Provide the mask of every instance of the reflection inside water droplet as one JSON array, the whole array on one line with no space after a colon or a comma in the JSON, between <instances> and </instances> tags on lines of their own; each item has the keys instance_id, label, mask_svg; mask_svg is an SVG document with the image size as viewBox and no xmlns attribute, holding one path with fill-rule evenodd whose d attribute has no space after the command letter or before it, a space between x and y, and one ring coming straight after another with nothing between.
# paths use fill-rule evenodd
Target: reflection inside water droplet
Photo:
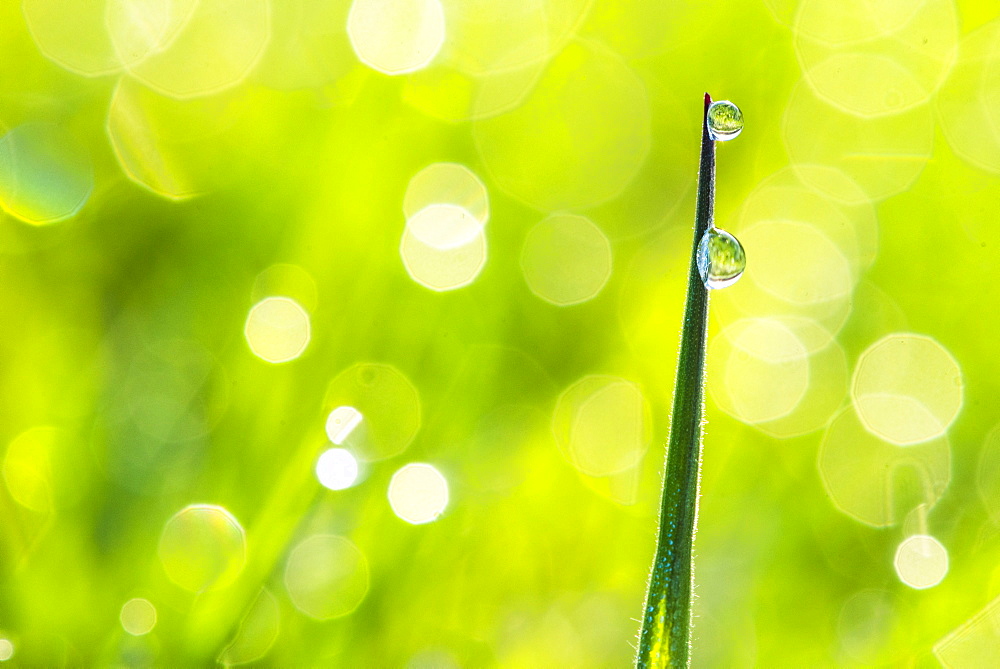
<instances>
[{"instance_id":1,"label":"reflection inside water droplet","mask_svg":"<svg viewBox=\"0 0 1000 669\"><path fill-rule=\"evenodd\" d=\"M704 233L697 250L697 263L700 276L706 287L710 289L717 289L726 287L736 282L744 272L746 265L746 259L744 249L738 240L730 233L712 226Z\"/></svg>"},{"instance_id":2,"label":"reflection inside water droplet","mask_svg":"<svg viewBox=\"0 0 1000 669\"><path fill-rule=\"evenodd\" d=\"M709 107L707 115L707 121L709 134L712 139L718 141L727 141L735 138L741 133L744 124L742 112L735 104L727 100L714 101Z\"/></svg>"}]
</instances>

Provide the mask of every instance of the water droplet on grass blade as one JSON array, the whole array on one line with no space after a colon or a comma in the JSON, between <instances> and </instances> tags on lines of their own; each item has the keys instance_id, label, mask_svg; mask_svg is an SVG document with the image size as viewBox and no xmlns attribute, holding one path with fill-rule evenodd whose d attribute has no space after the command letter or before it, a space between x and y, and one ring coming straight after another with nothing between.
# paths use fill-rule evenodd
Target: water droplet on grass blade
<instances>
[{"instance_id":1,"label":"water droplet on grass blade","mask_svg":"<svg viewBox=\"0 0 1000 669\"><path fill-rule=\"evenodd\" d=\"M717 289L726 287L736 282L745 270L746 260L744 249L738 240L731 234L713 226L706 231L699 243L697 254L697 262L699 273L706 287L710 289Z\"/></svg>"},{"instance_id":2,"label":"water droplet on grass blade","mask_svg":"<svg viewBox=\"0 0 1000 669\"><path fill-rule=\"evenodd\" d=\"M718 141L727 141L735 138L741 133L744 124L742 112L735 104L727 100L712 102L708 110L707 119L709 134L712 139Z\"/></svg>"}]
</instances>

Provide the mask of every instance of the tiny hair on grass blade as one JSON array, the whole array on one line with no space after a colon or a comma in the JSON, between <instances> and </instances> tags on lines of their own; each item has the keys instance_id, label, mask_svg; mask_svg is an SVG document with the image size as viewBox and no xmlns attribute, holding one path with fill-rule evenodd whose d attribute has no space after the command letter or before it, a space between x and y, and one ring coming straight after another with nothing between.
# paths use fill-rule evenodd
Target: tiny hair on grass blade
<instances>
[{"instance_id":1,"label":"tiny hair on grass blade","mask_svg":"<svg viewBox=\"0 0 1000 669\"><path fill-rule=\"evenodd\" d=\"M742 112L729 101L715 102L705 93L694 233L672 411L656 551L649 579L635 666L641 669L686 667L690 666L691 600L693 585L692 551L697 519L700 478L702 428L704 409L704 380L709 290L730 285L738 279L745 266L745 253L736 238L714 227L715 142L734 138L742 129Z\"/></svg>"}]
</instances>

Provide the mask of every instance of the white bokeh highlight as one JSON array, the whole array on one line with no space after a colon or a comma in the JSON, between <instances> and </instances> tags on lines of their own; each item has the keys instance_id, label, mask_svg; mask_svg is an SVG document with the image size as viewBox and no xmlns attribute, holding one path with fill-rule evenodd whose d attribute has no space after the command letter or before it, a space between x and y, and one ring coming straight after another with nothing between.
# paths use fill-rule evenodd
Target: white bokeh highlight
<instances>
[{"instance_id":1,"label":"white bokeh highlight","mask_svg":"<svg viewBox=\"0 0 1000 669\"><path fill-rule=\"evenodd\" d=\"M299 357L308 346L311 336L310 315L295 301L287 297L273 296L260 301L250 310L245 324L244 333L251 351L258 357L270 363L279 363L291 361Z\"/></svg>"},{"instance_id":2,"label":"white bokeh highlight","mask_svg":"<svg viewBox=\"0 0 1000 669\"><path fill-rule=\"evenodd\" d=\"M909 587L916 589L925 589L933 587L939 584L947 574L949 565L949 559L947 550L940 541L931 536L918 534L908 537L898 546L894 560L894 568L900 580Z\"/></svg>"},{"instance_id":3,"label":"white bokeh highlight","mask_svg":"<svg viewBox=\"0 0 1000 669\"><path fill-rule=\"evenodd\" d=\"M149 633L155 627L157 620L157 612L155 606L147 600L142 598L132 598L124 604L120 612L120 621L124 630L132 636L142 636Z\"/></svg>"},{"instance_id":4,"label":"white bokeh highlight","mask_svg":"<svg viewBox=\"0 0 1000 669\"><path fill-rule=\"evenodd\" d=\"M958 362L940 343L930 337L909 333L896 333L884 337L873 344L860 355L853 379L851 395L860 420L869 431L892 444L908 446L925 442L945 434L958 415L963 403L963 378Z\"/></svg>"},{"instance_id":5,"label":"white bokeh highlight","mask_svg":"<svg viewBox=\"0 0 1000 669\"><path fill-rule=\"evenodd\" d=\"M429 65L441 49L445 39L445 18L443 8L439 0L354 0L348 13L347 30L350 42L359 60L371 68L388 75L397 75L417 71Z\"/></svg>"},{"instance_id":6,"label":"white bokeh highlight","mask_svg":"<svg viewBox=\"0 0 1000 669\"><path fill-rule=\"evenodd\" d=\"M436 520L445 510L449 501L449 489L447 480L434 466L423 463L411 463L398 470L391 479L388 491L388 498L393 512L401 519L412 524L424 524Z\"/></svg>"},{"instance_id":7,"label":"white bokeh highlight","mask_svg":"<svg viewBox=\"0 0 1000 669\"><path fill-rule=\"evenodd\" d=\"M331 411L327 418L325 425L325 430L328 437L333 444L338 445L342 444L361 423L363 419L363 415L356 408L349 406L340 406Z\"/></svg>"},{"instance_id":8,"label":"white bokeh highlight","mask_svg":"<svg viewBox=\"0 0 1000 669\"><path fill-rule=\"evenodd\" d=\"M359 472L358 461L347 449L334 448L328 450L321 454L317 461L316 468L316 476L321 484L329 490L342 490L353 486L357 480Z\"/></svg>"}]
</instances>

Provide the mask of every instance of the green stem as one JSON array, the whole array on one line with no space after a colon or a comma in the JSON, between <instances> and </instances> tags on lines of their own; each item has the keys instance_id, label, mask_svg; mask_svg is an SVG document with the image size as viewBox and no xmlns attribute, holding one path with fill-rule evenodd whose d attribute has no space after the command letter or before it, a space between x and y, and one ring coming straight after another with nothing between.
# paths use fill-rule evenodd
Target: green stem
<instances>
[{"instance_id":1,"label":"green stem","mask_svg":"<svg viewBox=\"0 0 1000 669\"><path fill-rule=\"evenodd\" d=\"M649 581L636 664L641 669L689 667L690 660L691 600L693 581L692 550L697 518L701 456L701 430L703 415L703 385L707 329L708 291L699 274L696 255L700 239L712 223L714 205L715 143L707 133L707 112L712 98L706 93L702 129L701 151L694 236L688 283L688 292L682 331L662 501L657 549Z\"/></svg>"}]
</instances>

